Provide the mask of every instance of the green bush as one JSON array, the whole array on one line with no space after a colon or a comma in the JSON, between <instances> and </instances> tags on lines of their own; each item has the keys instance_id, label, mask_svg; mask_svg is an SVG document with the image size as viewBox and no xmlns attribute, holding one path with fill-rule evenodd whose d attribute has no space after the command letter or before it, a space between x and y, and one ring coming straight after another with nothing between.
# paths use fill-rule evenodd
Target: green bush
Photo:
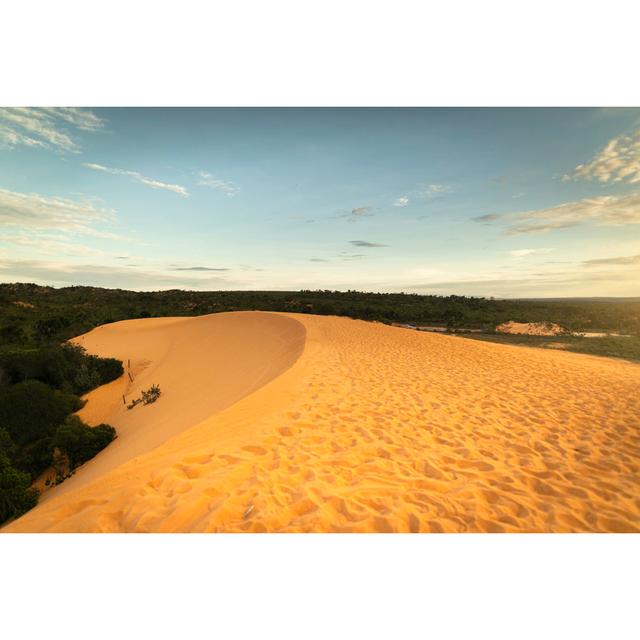
<instances>
[{"instance_id":1,"label":"green bush","mask_svg":"<svg viewBox=\"0 0 640 640\"><path fill-rule=\"evenodd\" d=\"M0 452L0 523L4 522L9 519L17 517L35 506L38 500L38 492L34 489L30 489L30 478L28 474L17 470L11 464L7 456Z\"/></svg>"},{"instance_id":2,"label":"green bush","mask_svg":"<svg viewBox=\"0 0 640 640\"><path fill-rule=\"evenodd\" d=\"M116 430L109 425L102 424L92 428L84 424L77 415L72 415L67 417L63 424L59 426L53 439L52 445L68 456L71 468L74 468L92 458L109 444L116 436Z\"/></svg>"}]
</instances>

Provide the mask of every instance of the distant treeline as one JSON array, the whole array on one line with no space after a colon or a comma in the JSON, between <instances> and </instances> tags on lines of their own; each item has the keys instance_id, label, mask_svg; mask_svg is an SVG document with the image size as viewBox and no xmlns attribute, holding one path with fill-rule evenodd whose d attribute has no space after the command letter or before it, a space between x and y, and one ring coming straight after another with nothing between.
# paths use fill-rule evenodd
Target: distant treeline
<instances>
[{"instance_id":1,"label":"distant treeline","mask_svg":"<svg viewBox=\"0 0 640 640\"><path fill-rule=\"evenodd\" d=\"M451 328L475 328L490 333L501 323L511 320L518 322L554 322L571 331L614 332L640 336L640 299L503 300L460 296L441 296L398 293L380 293L300 290L295 292L214 291L210 292L174 290L154 292L144 292L86 287L51 288L30 284L2 284L0 288L0 345L38 345L53 341L59 342L83 333L98 325L126 319L169 316L192 316L218 312L249 310L279 311L344 316L387 323L404 323L445 326Z\"/></svg>"}]
</instances>

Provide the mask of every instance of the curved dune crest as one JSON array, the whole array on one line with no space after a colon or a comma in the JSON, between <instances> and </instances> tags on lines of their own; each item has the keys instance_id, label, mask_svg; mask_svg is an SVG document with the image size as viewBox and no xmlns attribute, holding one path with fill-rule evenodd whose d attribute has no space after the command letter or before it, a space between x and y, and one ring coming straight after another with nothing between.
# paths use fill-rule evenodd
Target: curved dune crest
<instances>
[{"instance_id":1,"label":"curved dune crest","mask_svg":"<svg viewBox=\"0 0 640 640\"><path fill-rule=\"evenodd\" d=\"M127 461L150 451L172 437L231 405L270 381L292 365L302 352L305 338L305 326L291 318L262 312L237 312L216 314L191 318L167 318L132 320L103 325L73 340L92 353L106 357L115 357L124 362L125 374L120 378L87 394L87 404L78 414L89 424L107 422L117 427L118 438L67 481L43 495L41 502L84 485ZM155 404L127 409L123 401L123 395L128 403L154 383L161 385L161 398Z\"/></svg>"},{"instance_id":2,"label":"curved dune crest","mask_svg":"<svg viewBox=\"0 0 640 640\"><path fill-rule=\"evenodd\" d=\"M145 454L47 500L5 529L12 531L634 531L640 530L640 365L575 354L479 342L451 336L421 333L342 318L286 314L250 314L260 323L268 317L302 324L303 355L262 385ZM164 341L168 332L183 333L179 323L206 321L202 319L156 321L154 340L167 364L191 350L190 360L198 349L185 336L168 347ZM156 412L158 419L168 408L173 387L149 376L148 382L160 382L164 394L157 404L139 410ZM107 387L97 390L106 406L120 392ZM189 398L207 394L194 374ZM243 344L242 331L227 345L231 352ZM143 335L146 321L131 322ZM245 314L223 314L239 321ZM242 374L224 371L229 379ZM84 468L71 480L81 479Z\"/></svg>"}]
</instances>

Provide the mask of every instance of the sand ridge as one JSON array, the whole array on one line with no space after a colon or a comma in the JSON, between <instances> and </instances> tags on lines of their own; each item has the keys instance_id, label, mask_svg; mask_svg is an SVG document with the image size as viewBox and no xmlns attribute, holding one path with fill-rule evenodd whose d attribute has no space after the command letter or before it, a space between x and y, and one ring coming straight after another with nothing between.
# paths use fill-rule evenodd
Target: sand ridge
<instances>
[{"instance_id":1,"label":"sand ridge","mask_svg":"<svg viewBox=\"0 0 640 640\"><path fill-rule=\"evenodd\" d=\"M457 337L416 332L343 318L274 313L303 324L307 334L303 352L294 364L260 388L146 453L68 493L53 497L7 527L8 531L360 531L394 532L487 531L640 531L640 365L577 354L479 342Z\"/></svg>"},{"instance_id":2,"label":"sand ridge","mask_svg":"<svg viewBox=\"0 0 640 640\"><path fill-rule=\"evenodd\" d=\"M74 476L42 496L41 502L76 489L127 461L150 451L177 434L240 400L268 382L294 363L304 349L305 327L292 318L261 312L239 312L232 314L224 313L195 317L130 320L101 326L73 340L90 352L118 358L125 364L125 374L118 379L87 394L87 404L78 414L89 424L105 422L117 426L118 438L87 464ZM122 399L129 403L153 384L160 384L162 402L128 410Z\"/></svg>"}]
</instances>

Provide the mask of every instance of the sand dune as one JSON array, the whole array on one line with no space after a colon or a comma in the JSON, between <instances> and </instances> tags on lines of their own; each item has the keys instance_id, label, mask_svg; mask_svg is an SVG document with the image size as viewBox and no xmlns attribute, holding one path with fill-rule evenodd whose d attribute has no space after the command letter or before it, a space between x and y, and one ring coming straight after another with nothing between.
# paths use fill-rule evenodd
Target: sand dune
<instances>
[{"instance_id":1,"label":"sand dune","mask_svg":"<svg viewBox=\"0 0 640 640\"><path fill-rule=\"evenodd\" d=\"M83 413L88 418L113 422L120 438L30 512L5 528L9 531L478 531L640 531L640 365L576 354L480 342L339 318L289 314L241 313L189 319L138 320L101 327L80 339L92 352L132 359L135 386L159 382L164 392L157 404L125 412L120 397L125 379L95 391Z\"/></svg>"}]
</instances>

